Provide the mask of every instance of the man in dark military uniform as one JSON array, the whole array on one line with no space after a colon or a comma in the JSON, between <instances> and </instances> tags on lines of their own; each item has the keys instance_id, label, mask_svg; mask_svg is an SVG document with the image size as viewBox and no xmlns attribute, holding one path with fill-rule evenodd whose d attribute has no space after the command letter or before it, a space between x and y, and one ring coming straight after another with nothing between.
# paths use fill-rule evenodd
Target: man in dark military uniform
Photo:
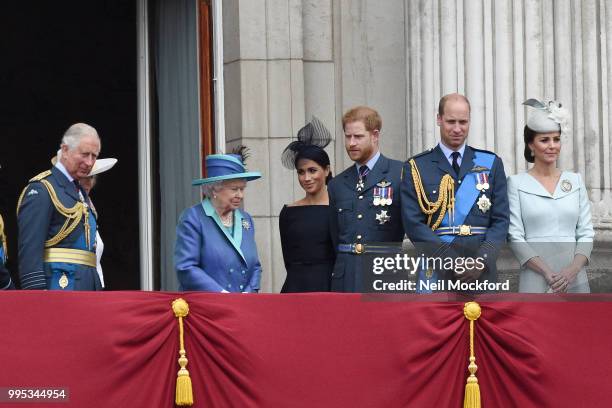
<instances>
[{"instance_id":1,"label":"man in dark military uniform","mask_svg":"<svg viewBox=\"0 0 612 408\"><path fill-rule=\"evenodd\" d=\"M96 269L95 240L96 234L96 220L88 204L88 197L77 181L88 176L100 151L100 139L94 128L81 122L71 126L64 135L61 144L61 158L51 169L32 178L21 194L17 207L19 234L19 270L22 289L101 290L101 284Z\"/></svg>"},{"instance_id":2,"label":"man in dark military uniform","mask_svg":"<svg viewBox=\"0 0 612 408\"><path fill-rule=\"evenodd\" d=\"M360 292L365 290L360 262L360 254L376 252L376 247L367 243L402 242L404 234L400 216L400 198L399 191L402 162L389 159L379 153L379 140L382 123L379 113L369 107L359 106L350 110L344 115L342 120L345 137L345 147L349 156L355 163L333 179L328 186L330 210L331 214L330 227L333 241L337 251L337 256L332 276L331 291Z\"/></svg>"},{"instance_id":3,"label":"man in dark military uniform","mask_svg":"<svg viewBox=\"0 0 612 408\"><path fill-rule=\"evenodd\" d=\"M458 279L465 282L480 280L496 281L495 261L497 252L506 239L509 225L509 207L506 189L506 177L501 159L493 153L468 146L465 142L469 132L470 118L470 103L464 95L451 94L443 97L439 103L437 123L440 128L441 141L436 147L413 157L405 164L401 189L402 205L402 220L408 237L417 247L422 246L426 256L456 259L460 257L481 258L484 262L466 268L457 274L457 269L428 269L422 272L421 279Z\"/></svg>"}]
</instances>

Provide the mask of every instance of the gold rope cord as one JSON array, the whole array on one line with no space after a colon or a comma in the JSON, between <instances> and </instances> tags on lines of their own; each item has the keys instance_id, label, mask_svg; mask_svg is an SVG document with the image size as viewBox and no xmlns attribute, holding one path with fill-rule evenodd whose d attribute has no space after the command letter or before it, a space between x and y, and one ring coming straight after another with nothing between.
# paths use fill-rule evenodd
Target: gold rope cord
<instances>
[{"instance_id":1,"label":"gold rope cord","mask_svg":"<svg viewBox=\"0 0 612 408\"><path fill-rule=\"evenodd\" d=\"M193 396L192 384L190 379L189 372L186 368L188 361L184 344L184 333L183 318L186 318L189 313L189 307L187 302L181 298L177 298L172 303L172 308L175 315L178 319L179 327L179 357L178 361L180 368L177 374L176 390L175 397L175 402L177 406L192 406L194 401Z\"/></svg>"},{"instance_id":2,"label":"gold rope cord","mask_svg":"<svg viewBox=\"0 0 612 408\"><path fill-rule=\"evenodd\" d=\"M90 234L90 229L88 211L88 206L79 201L72 207L68 208L63 205L59 199L53 187L48 181L43 179L44 180L38 180L44 185L48 192L52 202L58 212L67 218L59 231L56 235L45 242L45 247L47 248L55 246L56 244L60 242L73 232L79 224L81 220L85 217L84 223L86 244L87 248L90 248L91 239ZM20 195L17 206L17 215L19 215L19 211L27 186L26 186Z\"/></svg>"},{"instance_id":3,"label":"gold rope cord","mask_svg":"<svg viewBox=\"0 0 612 408\"><path fill-rule=\"evenodd\" d=\"M468 367L470 374L467 380L464 398L464 408L481 408L481 401L478 380L475 374L478 368L475 363L474 340L475 321L481 316L481 306L476 302L467 302L464 306L464 317L469 320L470 328L470 355L469 359L470 363Z\"/></svg>"},{"instance_id":4,"label":"gold rope cord","mask_svg":"<svg viewBox=\"0 0 612 408\"><path fill-rule=\"evenodd\" d=\"M440 181L438 198L436 202L430 202L426 194L418 168L414 159L410 159L410 163L412 176L419 205L422 212L428 216L427 224L431 227L432 231L437 229L448 211L450 225L454 225L454 206L455 202L454 189L454 179L449 174L445 174ZM440 211L436 220L433 225L431 224L433 215L438 211Z\"/></svg>"}]
</instances>

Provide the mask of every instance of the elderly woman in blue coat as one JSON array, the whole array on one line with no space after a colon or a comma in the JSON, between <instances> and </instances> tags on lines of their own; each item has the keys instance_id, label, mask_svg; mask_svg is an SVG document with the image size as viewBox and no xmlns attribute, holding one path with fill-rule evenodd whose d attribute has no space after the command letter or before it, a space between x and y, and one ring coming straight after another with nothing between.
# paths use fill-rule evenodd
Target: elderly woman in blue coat
<instances>
[{"instance_id":1,"label":"elderly woman in blue coat","mask_svg":"<svg viewBox=\"0 0 612 408\"><path fill-rule=\"evenodd\" d=\"M175 247L174 262L181 290L197 290L213 292L256 292L260 289L261 268L255 241L253 220L250 215L239 208L242 203L247 182L261 177L260 172L247 172L240 154L215 154L206 157L207 178L194 180L192 185L201 185L205 197L202 202L184 211L179 219Z\"/></svg>"}]
</instances>

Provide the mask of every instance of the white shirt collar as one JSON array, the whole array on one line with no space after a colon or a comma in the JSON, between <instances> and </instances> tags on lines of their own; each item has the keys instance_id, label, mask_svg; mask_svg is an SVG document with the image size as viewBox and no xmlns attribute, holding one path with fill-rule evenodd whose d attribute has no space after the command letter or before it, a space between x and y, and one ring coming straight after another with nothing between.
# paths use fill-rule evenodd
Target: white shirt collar
<instances>
[{"instance_id":1,"label":"white shirt collar","mask_svg":"<svg viewBox=\"0 0 612 408\"><path fill-rule=\"evenodd\" d=\"M69 174L67 170L62 163L58 160L55 165L55 167L59 169L69 180L71 182L75 181L74 180L74 178Z\"/></svg>"},{"instance_id":2,"label":"white shirt collar","mask_svg":"<svg viewBox=\"0 0 612 408\"><path fill-rule=\"evenodd\" d=\"M366 165L369 169L371 171L377 162L381 154L380 155L380 151L376 151L378 152L366 163ZM355 163L355 165L358 172L361 165L357 163Z\"/></svg>"},{"instance_id":3,"label":"white shirt collar","mask_svg":"<svg viewBox=\"0 0 612 408\"><path fill-rule=\"evenodd\" d=\"M453 150L449 148L441 142L439 142L439 145L445 157L452 163L452 153L456 151L459 152L460 155L458 159L459 163L461 161L464 155L466 144L467 143L463 143L461 147L457 150Z\"/></svg>"}]
</instances>

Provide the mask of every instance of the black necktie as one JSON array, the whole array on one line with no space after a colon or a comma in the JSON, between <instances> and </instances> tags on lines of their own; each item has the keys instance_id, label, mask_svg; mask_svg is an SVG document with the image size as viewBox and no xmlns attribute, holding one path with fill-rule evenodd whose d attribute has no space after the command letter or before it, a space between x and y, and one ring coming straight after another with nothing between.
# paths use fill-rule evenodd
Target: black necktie
<instances>
[{"instance_id":1,"label":"black necktie","mask_svg":"<svg viewBox=\"0 0 612 408\"><path fill-rule=\"evenodd\" d=\"M359 173L359 178L363 180L364 180L366 176L369 172L369 169L367 165L363 165L361 166L360 166L358 171Z\"/></svg>"},{"instance_id":2,"label":"black necktie","mask_svg":"<svg viewBox=\"0 0 612 408\"><path fill-rule=\"evenodd\" d=\"M458 152L454 152L451 154L452 158L452 166L457 176L459 175L460 165L459 167L458 159L460 155L460 153Z\"/></svg>"}]
</instances>

